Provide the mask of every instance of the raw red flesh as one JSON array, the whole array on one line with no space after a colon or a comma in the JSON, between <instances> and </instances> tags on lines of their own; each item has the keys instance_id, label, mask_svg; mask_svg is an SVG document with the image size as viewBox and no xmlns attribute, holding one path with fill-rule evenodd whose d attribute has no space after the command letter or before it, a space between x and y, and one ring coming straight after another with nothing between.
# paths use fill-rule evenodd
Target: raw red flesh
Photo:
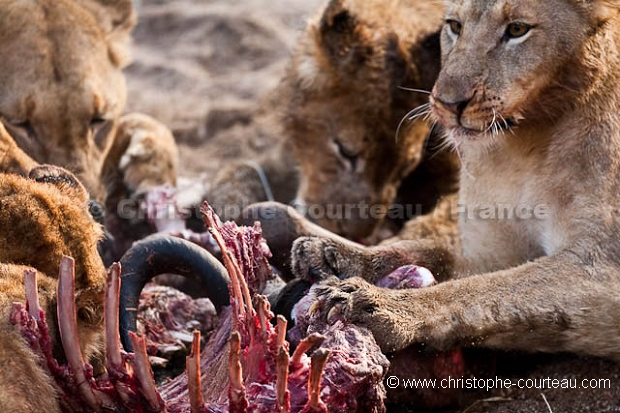
<instances>
[{"instance_id":1,"label":"raw red flesh","mask_svg":"<svg viewBox=\"0 0 620 413\"><path fill-rule=\"evenodd\" d=\"M140 302L138 310L137 330L140 335L145 337L147 344L147 353L151 356L155 356L167 359L179 354L186 354L189 347L193 340L193 331L198 328L203 336L211 334L216 327L219 320L215 308L209 299L203 298L193 299L189 296L173 288L151 284L147 284L140 295Z\"/></svg>"},{"instance_id":2,"label":"raw red flesh","mask_svg":"<svg viewBox=\"0 0 620 413\"><path fill-rule=\"evenodd\" d=\"M305 338L291 358L288 343L285 339L286 321L279 318L275 328L271 323L273 316L266 298L258 294L271 274L268 262L270 251L261 236L260 226L239 228L233 223L221 224L211 209L206 205L204 211L206 223L222 251L225 265L229 272L231 305L220 314L220 325L203 350L199 351L199 333L194 336L191 355L187 358L187 372L156 390L144 340L133 334L131 338L136 353L126 353L120 349L118 322L120 265L116 264L109 271L106 292L105 328L107 353L106 374L93 378L92 367L84 362L80 350L75 312L73 260L65 257L61 264L58 300L58 315L63 347L69 350L67 367L58 365L51 352L51 342L43 311L37 311L36 286L33 273L26 273L27 304L14 303L10 320L22 333L35 353L40 355L46 369L55 380L64 412L85 412L111 410L119 412L318 412L332 411L337 412L382 412L385 393L382 382L389 364L368 332L351 325L344 325L326 339L316 334ZM321 345L310 357L304 352Z\"/></svg>"},{"instance_id":3,"label":"raw red flesh","mask_svg":"<svg viewBox=\"0 0 620 413\"><path fill-rule=\"evenodd\" d=\"M106 410L121 412L166 412L165 405L155 387L143 340L132 334L131 339L136 353L128 354L121 350L118 323L120 268L117 264L111 267L106 284L106 295L105 326L107 351L106 364L107 373L94 379L92 367L82 359L77 329L74 294L74 260L66 256L61 263L58 290L58 315L61 338L69 365L59 365L52 355L52 344L43 310L39 310L38 318L28 312L27 308L38 308L37 292L30 289L37 286L32 280L35 274L26 270L25 274L28 300L26 306L20 303L13 304L10 320L22 333L27 339L32 349L45 363L44 367L53 378L57 388L60 402L65 412L98 412Z\"/></svg>"},{"instance_id":4,"label":"raw red flesh","mask_svg":"<svg viewBox=\"0 0 620 413\"><path fill-rule=\"evenodd\" d=\"M405 379L413 378L418 380L431 379L439 380L450 377L461 378L470 373L471 367L466 361L460 349L443 352L415 345L387 356L390 361L389 375ZM336 344L331 341L336 341L345 346L358 340L368 340L371 332L360 338L356 338L356 334L361 330L355 326L350 333L347 324L335 317L335 322L328 324L322 315L320 305L313 293L314 285L307 294L295 305L292 315L296 324L289 332L289 337L293 343L299 338L311 333L320 333L327 337L326 346L332 349ZM391 403L412 403L419 407L436 408L458 403L463 395L459 389L422 389L399 388L388 391L388 397ZM429 270L413 265L408 265L397 269L377 282L379 287L395 289L431 287L437 283ZM360 352L355 348L347 348L339 354L364 359L368 356L359 356ZM346 377L346 373L341 371L334 375L336 381ZM351 388L350 392L357 395L361 394L357 388ZM331 400L330 407L334 406L334 400Z\"/></svg>"},{"instance_id":5,"label":"raw red flesh","mask_svg":"<svg viewBox=\"0 0 620 413\"><path fill-rule=\"evenodd\" d=\"M313 335L306 338L291 358L288 345L284 338L286 327L285 320L279 319L276 328L269 322L273 317L266 299L255 292L263 287L270 274L267 258L271 255L260 235L260 227L240 228L231 223L221 224L213 212L207 206L204 211L206 224L222 250L225 265L230 274L231 316L232 322L222 324L204 350L201 364L203 395L207 412L262 412L299 411L318 412L323 411L323 403L330 406L330 411L349 412L379 412L385 409L383 404L385 392L381 382L388 366L388 362L368 332L349 325L333 337L325 340L319 351L321 361L316 361L314 380L311 387L315 390L315 399L308 400L308 389L312 361L304 352L320 344L324 337ZM160 388L164 399L175 402L167 405L171 411L185 412L189 401L185 375ZM230 328L234 329L232 344L228 339Z\"/></svg>"}]
</instances>

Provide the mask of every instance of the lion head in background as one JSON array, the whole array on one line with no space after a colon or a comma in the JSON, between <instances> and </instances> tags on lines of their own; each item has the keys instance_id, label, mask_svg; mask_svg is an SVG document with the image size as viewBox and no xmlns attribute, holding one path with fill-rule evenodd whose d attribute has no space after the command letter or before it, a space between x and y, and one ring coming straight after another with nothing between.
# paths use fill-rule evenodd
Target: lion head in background
<instances>
[{"instance_id":1,"label":"lion head in background","mask_svg":"<svg viewBox=\"0 0 620 413\"><path fill-rule=\"evenodd\" d=\"M85 185L93 197L103 200L104 192L101 175L106 156L112 146L119 118L125 106L126 90L122 68L128 62L126 49L130 31L135 23L135 15L131 0L30 0L24 1L0 0L0 120L20 147L37 162L61 165L75 173Z\"/></svg>"},{"instance_id":2,"label":"lion head in background","mask_svg":"<svg viewBox=\"0 0 620 413\"><path fill-rule=\"evenodd\" d=\"M421 120L405 124L396 137L399 123L410 110L428 102L428 94L404 89L412 88L430 91L440 68L439 32L443 19L443 7L433 1L330 0L309 23L296 48L284 82L290 84L291 95L284 116L284 126L301 172L297 201L318 224L334 232L355 239L366 237L376 229L396 196L402 180L416 168L424 158L430 158L437 145L425 143L431 132L429 124ZM423 174L415 179L420 188L411 187L416 202L434 204L441 193L428 194L438 188L429 188L426 181L435 179ZM446 169L432 167L437 171Z\"/></svg>"}]
</instances>

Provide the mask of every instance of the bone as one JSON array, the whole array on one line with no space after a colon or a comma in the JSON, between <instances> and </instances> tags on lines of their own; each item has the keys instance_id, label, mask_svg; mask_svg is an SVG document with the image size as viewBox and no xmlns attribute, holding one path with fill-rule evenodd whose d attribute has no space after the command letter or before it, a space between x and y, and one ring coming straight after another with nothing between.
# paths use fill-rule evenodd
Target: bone
<instances>
[{"instance_id":1,"label":"bone","mask_svg":"<svg viewBox=\"0 0 620 413\"><path fill-rule=\"evenodd\" d=\"M120 298L120 281L121 267L119 263L114 263L110 268L107 273L105 293L105 307L104 318L105 332L106 354L106 368L110 377L124 377L128 375L126 365L121 354L119 322ZM135 395L123 380L112 380L115 388L123 403L130 404L132 399ZM107 399L104 403L110 402Z\"/></svg>"},{"instance_id":2,"label":"bone","mask_svg":"<svg viewBox=\"0 0 620 413\"><path fill-rule=\"evenodd\" d=\"M276 343L278 348L282 347L286 344L285 343L287 324L287 320L282 315L278 315L277 320L277 341Z\"/></svg>"},{"instance_id":3,"label":"bone","mask_svg":"<svg viewBox=\"0 0 620 413\"><path fill-rule=\"evenodd\" d=\"M36 270L29 269L24 271L24 280L26 296L26 302L28 310L28 313L35 321L40 322L41 319L40 316L41 309L40 309L38 293L37 280L37 274Z\"/></svg>"},{"instance_id":4,"label":"bone","mask_svg":"<svg viewBox=\"0 0 620 413\"><path fill-rule=\"evenodd\" d=\"M120 369L123 362L121 354L119 326L118 321L119 315L120 280L121 268L120 264L116 263L108 269L106 284L105 315L104 321L105 325L106 349L106 354L107 370L112 371Z\"/></svg>"},{"instance_id":5,"label":"bone","mask_svg":"<svg viewBox=\"0 0 620 413\"><path fill-rule=\"evenodd\" d=\"M312 333L301 341L297 347L294 352L290 363L294 366L301 364L301 360L303 355L304 354L313 347L322 344L326 337L320 334L316 333Z\"/></svg>"},{"instance_id":6,"label":"bone","mask_svg":"<svg viewBox=\"0 0 620 413\"><path fill-rule=\"evenodd\" d=\"M243 382L243 375L240 357L241 343L241 335L236 331L231 334L230 343L229 366L229 376L230 380L229 397L229 413L245 413L248 405L245 389Z\"/></svg>"},{"instance_id":7,"label":"bone","mask_svg":"<svg viewBox=\"0 0 620 413\"><path fill-rule=\"evenodd\" d=\"M249 289L242 271L238 263L234 257L231 257L234 269L236 272L239 282L246 304L250 318L255 313L253 308L251 295Z\"/></svg>"},{"instance_id":8,"label":"bone","mask_svg":"<svg viewBox=\"0 0 620 413\"><path fill-rule=\"evenodd\" d=\"M106 354L106 369L111 376L123 377L127 374L127 370L121 354L119 322L120 282L121 267L119 263L114 263L109 269L107 274L105 294L105 311L104 316L105 332ZM113 380L114 384L119 396L124 403L129 404L134 396L123 381L119 380Z\"/></svg>"},{"instance_id":9,"label":"bone","mask_svg":"<svg viewBox=\"0 0 620 413\"><path fill-rule=\"evenodd\" d=\"M80 348L77 327L74 287L75 279L73 258L64 256L61 261L58 288L57 309L61 339L69 367L75 378L79 392L88 406L97 412L101 411L101 398L95 393L90 384L90 379L87 379L84 370L85 363Z\"/></svg>"},{"instance_id":10,"label":"bone","mask_svg":"<svg viewBox=\"0 0 620 413\"><path fill-rule=\"evenodd\" d=\"M194 331L190 355L186 359L186 370L188 379L189 395L191 409L191 413L202 413L205 409L204 399L202 394L201 379L200 352L200 331Z\"/></svg>"},{"instance_id":11,"label":"bone","mask_svg":"<svg viewBox=\"0 0 620 413\"><path fill-rule=\"evenodd\" d=\"M250 291L248 287L246 276L254 271L252 267L253 264L250 258L251 253L249 252L250 246L244 239L244 235L242 231L237 231L236 235L237 241L237 248L235 248L235 252L240 259L239 263L236 259L235 261L239 270L241 285L242 288L247 301L251 303L251 295Z\"/></svg>"},{"instance_id":12,"label":"bone","mask_svg":"<svg viewBox=\"0 0 620 413\"><path fill-rule=\"evenodd\" d=\"M289 354L285 347L281 346L280 345L277 357L277 364L276 368L277 372L276 387L276 396L277 404L276 408L278 413L286 413L290 412L290 393L288 389L289 361Z\"/></svg>"},{"instance_id":13,"label":"bone","mask_svg":"<svg viewBox=\"0 0 620 413\"><path fill-rule=\"evenodd\" d=\"M309 398L308 402L302 411L315 412L328 412L327 408L320 398L320 392L321 390L320 385L323 371L330 353L329 349L318 349L311 355L311 365L310 374L308 382L308 390Z\"/></svg>"},{"instance_id":14,"label":"bone","mask_svg":"<svg viewBox=\"0 0 620 413\"><path fill-rule=\"evenodd\" d=\"M235 309L235 313L240 317L246 317L246 307L244 303L244 299L241 288L240 283L240 278L238 273L235 269L233 256L227 250L223 257L224 263L229 274L231 280L231 284L233 288L233 297L236 304L234 307ZM239 320L235 320L236 323Z\"/></svg>"},{"instance_id":15,"label":"bone","mask_svg":"<svg viewBox=\"0 0 620 413\"><path fill-rule=\"evenodd\" d=\"M268 314L269 310L269 304L267 300L264 296L257 296L257 311L259 320L259 324L262 332L267 332L267 323L269 323L269 318Z\"/></svg>"},{"instance_id":16,"label":"bone","mask_svg":"<svg viewBox=\"0 0 620 413\"><path fill-rule=\"evenodd\" d=\"M164 403L156 389L153 374L149 363L149 359L146 350L146 341L132 332L129 332L134 351L134 358L131 362L131 364L134 369L135 375L142 391L143 396L149 405L150 410L154 412L165 412L167 411Z\"/></svg>"},{"instance_id":17,"label":"bone","mask_svg":"<svg viewBox=\"0 0 620 413\"><path fill-rule=\"evenodd\" d=\"M222 259L229 275L232 289L231 305L233 306L235 315L233 328L238 328L238 317L244 317L246 313L243 303L243 295L241 291L240 281L243 277L238 269L238 265L235 269L235 259L226 247L224 239L217 229L219 225L217 217L208 205L205 204L201 211L204 218L205 224L222 252Z\"/></svg>"},{"instance_id":18,"label":"bone","mask_svg":"<svg viewBox=\"0 0 620 413\"><path fill-rule=\"evenodd\" d=\"M236 310L240 316L244 316L249 320L255 313L253 306L250 292L238 262L226 246L224 239L218 229L220 227L219 220L212 209L205 203L202 209L203 216L207 227L214 238L221 251L226 252L221 255L229 275L233 289L233 294L238 302ZM244 308L241 298L245 301L246 308Z\"/></svg>"}]
</instances>

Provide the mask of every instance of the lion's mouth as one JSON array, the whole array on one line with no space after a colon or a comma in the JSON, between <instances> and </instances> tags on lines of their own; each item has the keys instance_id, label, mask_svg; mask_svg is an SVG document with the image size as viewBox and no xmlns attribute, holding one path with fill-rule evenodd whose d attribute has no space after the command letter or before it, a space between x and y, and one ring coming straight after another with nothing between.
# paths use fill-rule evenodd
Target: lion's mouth
<instances>
[{"instance_id":1,"label":"lion's mouth","mask_svg":"<svg viewBox=\"0 0 620 413\"><path fill-rule=\"evenodd\" d=\"M488 137L495 137L506 133L512 131L513 128L517 126L517 122L512 118L505 118L498 119L496 118L489 122L485 128L472 128L465 126L461 120L459 120L458 125L450 129L454 135L460 138L472 140Z\"/></svg>"}]
</instances>

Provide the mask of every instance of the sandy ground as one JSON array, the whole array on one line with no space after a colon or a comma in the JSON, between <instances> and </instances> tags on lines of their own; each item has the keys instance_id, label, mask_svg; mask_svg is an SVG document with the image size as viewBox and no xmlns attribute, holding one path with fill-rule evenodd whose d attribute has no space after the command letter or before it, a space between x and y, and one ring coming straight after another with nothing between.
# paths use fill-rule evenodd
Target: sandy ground
<instances>
[{"instance_id":1,"label":"sandy ground","mask_svg":"<svg viewBox=\"0 0 620 413\"><path fill-rule=\"evenodd\" d=\"M139 5L139 23L134 33L134 63L127 69L128 85L128 110L147 113L161 120L173 130L180 147L182 176L192 178L213 168L213 145L222 145L217 136L237 135L247 139L247 147L259 148L260 133L253 125L254 114L263 102L262 97L276 86L281 76L292 46L308 15L320 4L321 0L174 0L143 0ZM497 367L503 377L526 378L575 378L579 380L597 378L610 379L611 389L538 390L477 393L458 410L469 413L494 412L500 413L517 412L547 413L574 412L620 412L620 381L618 365L600 360L578 360L574 357L541 357L517 356ZM420 411L413 408L397 406L390 411ZM230 148L233 156L243 153L247 148Z\"/></svg>"},{"instance_id":2,"label":"sandy ground","mask_svg":"<svg viewBox=\"0 0 620 413\"><path fill-rule=\"evenodd\" d=\"M128 81L128 111L137 111L151 115L162 121L172 129L179 144L181 157L181 175L188 177L196 176L209 169L209 145L220 133L246 134L248 142L258 138L254 130L245 126L252 123L254 112L261 103L260 98L275 87L281 77L291 49L309 13L320 4L320 0L279 0L275 2L264 0L177 0L173 1L145 0L139 3L139 23L134 32L134 63L126 70Z\"/></svg>"}]
</instances>

